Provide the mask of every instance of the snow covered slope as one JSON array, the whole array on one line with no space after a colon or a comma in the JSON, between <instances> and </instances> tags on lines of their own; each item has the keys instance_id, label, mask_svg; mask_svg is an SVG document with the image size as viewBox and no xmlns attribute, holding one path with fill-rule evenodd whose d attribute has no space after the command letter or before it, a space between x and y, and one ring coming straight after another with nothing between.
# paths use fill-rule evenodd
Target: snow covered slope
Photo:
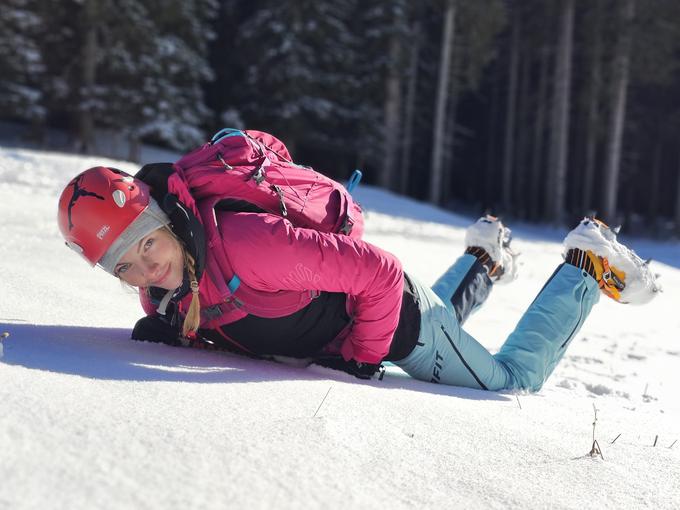
<instances>
[{"instance_id":1,"label":"snow covered slope","mask_svg":"<svg viewBox=\"0 0 680 510\"><path fill-rule=\"evenodd\" d=\"M61 188L81 169L113 161L0 147L0 332L8 332L0 365L0 509L345 508L393 507L398 508L680 508L680 497L680 383L680 244L627 240L643 257L653 257L665 292L647 307L629 307L602 299L543 390L537 394L490 393L413 381L392 366L383 381L363 382L323 368L298 368L232 356L129 341L129 330L141 313L136 298L100 270L91 269L62 244L55 221L56 201ZM368 211L366 239L398 254L409 271L430 283L462 252L464 227L472 220L365 187L358 197ZM511 224L524 264L517 282L494 290L486 307L470 320L467 329L491 349L496 351L560 260L562 231ZM598 409L595 434L605 459L588 457L593 442L593 405ZM115 161L117 167L135 172L134 165Z\"/></svg>"}]
</instances>

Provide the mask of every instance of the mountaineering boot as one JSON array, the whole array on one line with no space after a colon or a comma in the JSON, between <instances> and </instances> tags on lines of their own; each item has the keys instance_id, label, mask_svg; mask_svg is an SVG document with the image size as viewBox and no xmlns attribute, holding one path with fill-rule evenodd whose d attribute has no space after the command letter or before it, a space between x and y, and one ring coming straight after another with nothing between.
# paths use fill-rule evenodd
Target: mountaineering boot
<instances>
[{"instance_id":1,"label":"mountaineering boot","mask_svg":"<svg viewBox=\"0 0 680 510\"><path fill-rule=\"evenodd\" d=\"M508 283L517 278L517 258L519 254L514 252L510 246L512 238L511 230L503 225L500 219L487 214L479 219L467 229L465 239L466 253L476 256L486 269L489 276L494 283Z\"/></svg>"},{"instance_id":2,"label":"mountaineering boot","mask_svg":"<svg viewBox=\"0 0 680 510\"><path fill-rule=\"evenodd\" d=\"M649 261L645 262L630 249L617 241L617 233L601 221L591 217L586 217L564 239L564 253L565 261L586 271L597 281L601 291L609 297L621 303L643 304L652 300L661 290L656 281L656 276L650 271Z\"/></svg>"}]
</instances>

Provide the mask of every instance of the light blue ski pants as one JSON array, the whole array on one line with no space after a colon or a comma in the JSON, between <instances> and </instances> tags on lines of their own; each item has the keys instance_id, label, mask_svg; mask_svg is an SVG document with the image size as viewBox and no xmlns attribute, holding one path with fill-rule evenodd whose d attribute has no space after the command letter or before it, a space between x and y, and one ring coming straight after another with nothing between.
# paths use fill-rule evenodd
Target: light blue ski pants
<instances>
[{"instance_id":1,"label":"light blue ski pants","mask_svg":"<svg viewBox=\"0 0 680 510\"><path fill-rule=\"evenodd\" d=\"M470 278L474 271L479 269L477 258L466 253L435 283L432 290L411 277L417 294L421 316L421 328L417 345L407 357L394 363L414 378L444 384L496 391L504 389L522 389L538 391L549 376L599 298L600 292L596 281L587 272L566 263L559 266L522 317L497 354L493 355L461 327L469 315L480 307L488 295L491 283L486 275ZM452 298L468 293L467 306L453 306Z\"/></svg>"}]
</instances>

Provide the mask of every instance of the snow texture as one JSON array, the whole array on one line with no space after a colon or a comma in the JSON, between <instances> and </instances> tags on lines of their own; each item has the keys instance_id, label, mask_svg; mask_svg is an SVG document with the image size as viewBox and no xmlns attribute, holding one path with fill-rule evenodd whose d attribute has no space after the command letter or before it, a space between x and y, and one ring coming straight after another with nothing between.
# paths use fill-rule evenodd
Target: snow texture
<instances>
[{"instance_id":1,"label":"snow texture","mask_svg":"<svg viewBox=\"0 0 680 510\"><path fill-rule=\"evenodd\" d=\"M666 291L645 307L629 307L603 297L542 390L536 394L496 393L418 382L390 366L383 381L362 382L345 374L322 368L302 368L229 355L130 341L130 329L141 313L136 297L103 271L91 268L64 246L55 222L57 195L72 176L87 167L113 161L0 147L0 211L2 239L0 246L0 333L8 332L0 365L0 509L374 508L556 508L561 509L680 508L680 372L680 314L680 244L623 238L641 255L652 258ZM465 226L474 221L364 186L357 196L368 211L366 239L399 255L408 270L431 284L463 250ZM470 319L466 328L492 350L497 350L561 259L561 243L566 231L513 223L514 244L524 262L516 282L495 289L484 308ZM595 434L605 459L592 456L594 405L598 410ZM114 162L117 167L135 172L132 164Z\"/></svg>"}]
</instances>

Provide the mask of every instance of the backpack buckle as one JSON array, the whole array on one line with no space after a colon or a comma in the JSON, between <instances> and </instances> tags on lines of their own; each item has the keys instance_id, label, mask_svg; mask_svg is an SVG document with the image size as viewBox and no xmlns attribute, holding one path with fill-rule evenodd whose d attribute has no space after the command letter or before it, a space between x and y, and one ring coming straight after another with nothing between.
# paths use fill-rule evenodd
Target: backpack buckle
<instances>
[{"instance_id":1,"label":"backpack buckle","mask_svg":"<svg viewBox=\"0 0 680 510\"><path fill-rule=\"evenodd\" d=\"M221 306L218 304L213 306L204 308L201 311L201 316L205 318L208 321L216 319L220 317L223 313Z\"/></svg>"},{"instance_id":2,"label":"backpack buckle","mask_svg":"<svg viewBox=\"0 0 680 510\"><path fill-rule=\"evenodd\" d=\"M350 235L354 225L354 222L350 215L347 215L339 232L342 233L346 235Z\"/></svg>"},{"instance_id":3,"label":"backpack buckle","mask_svg":"<svg viewBox=\"0 0 680 510\"><path fill-rule=\"evenodd\" d=\"M232 305L234 308L239 309L243 309L244 305L242 301L241 301L237 298L233 296L232 296L225 298L225 303Z\"/></svg>"},{"instance_id":4,"label":"backpack buckle","mask_svg":"<svg viewBox=\"0 0 680 510\"><path fill-rule=\"evenodd\" d=\"M264 169L265 165L261 164L253 173L251 176L251 179L255 180L256 184L261 184L265 179L265 173Z\"/></svg>"}]
</instances>

